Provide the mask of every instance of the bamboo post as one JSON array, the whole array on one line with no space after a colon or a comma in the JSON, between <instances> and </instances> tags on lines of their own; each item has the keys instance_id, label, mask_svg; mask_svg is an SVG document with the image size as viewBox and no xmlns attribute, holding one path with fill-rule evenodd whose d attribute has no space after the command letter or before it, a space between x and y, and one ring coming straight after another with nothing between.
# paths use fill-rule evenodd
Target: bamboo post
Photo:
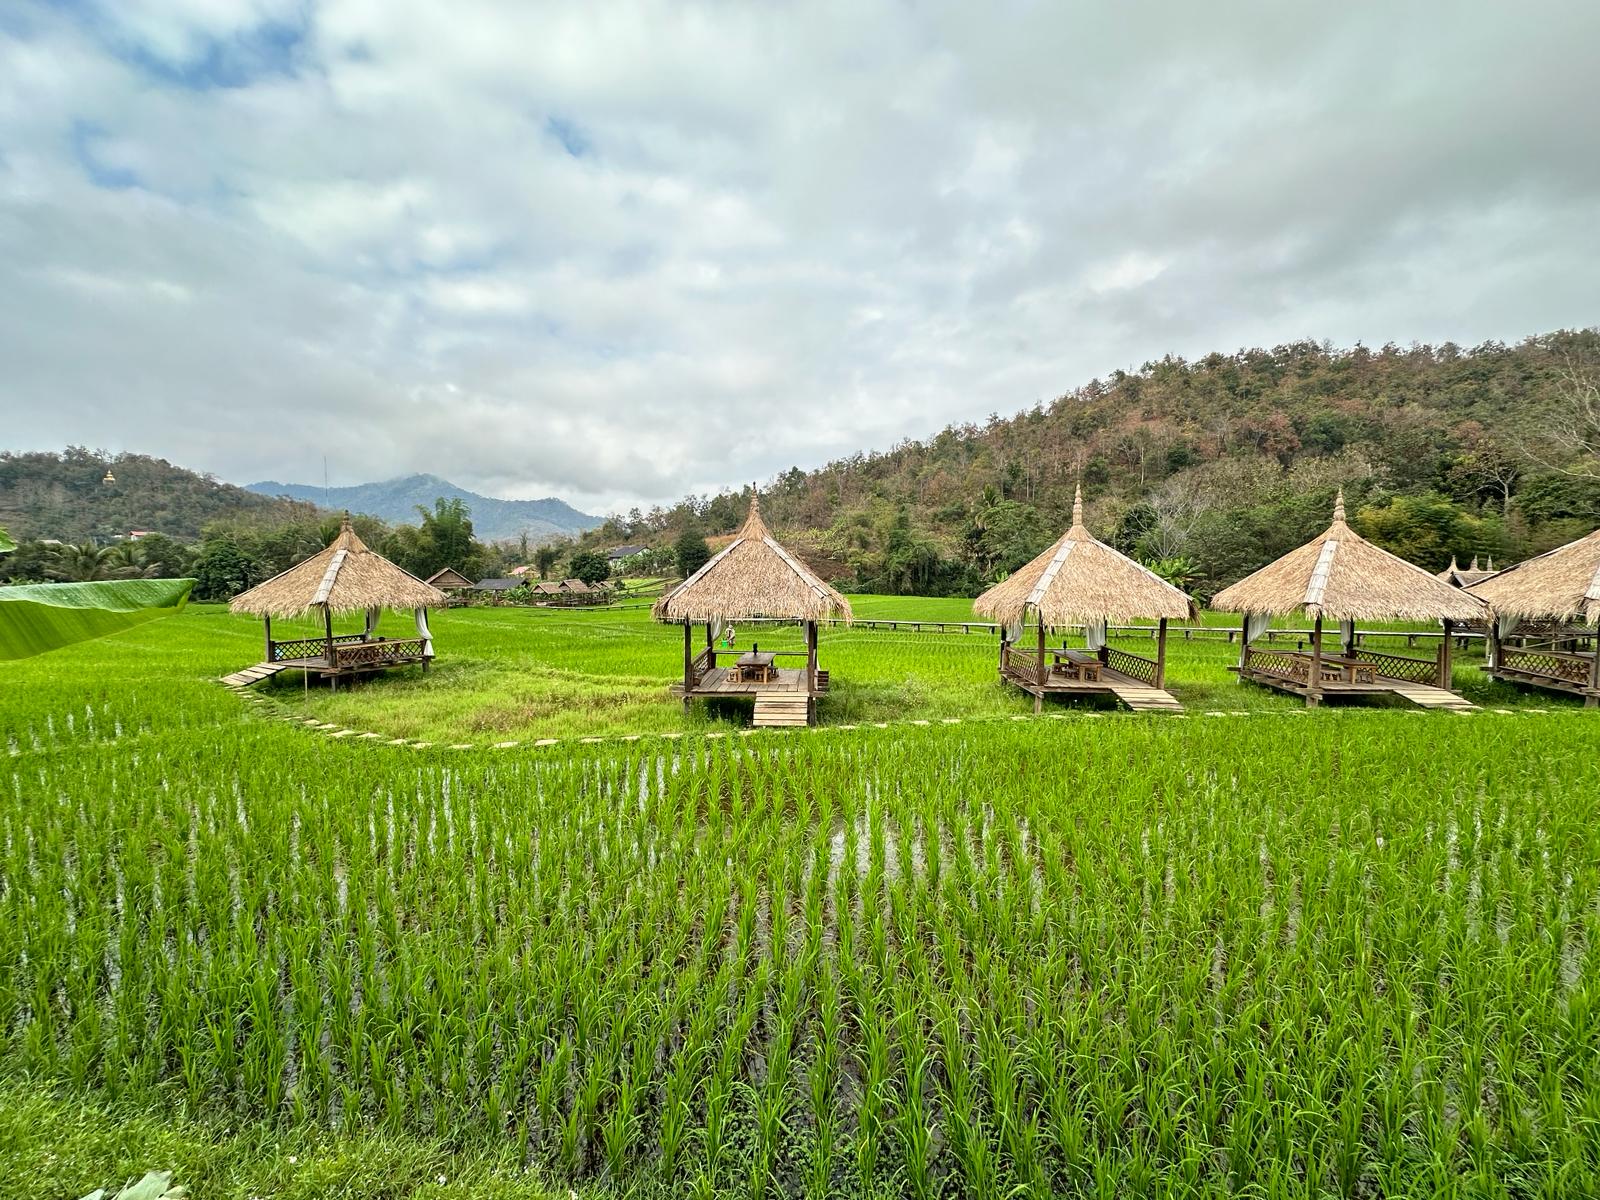
<instances>
[{"instance_id":1,"label":"bamboo post","mask_svg":"<svg viewBox=\"0 0 1600 1200\"><path fill-rule=\"evenodd\" d=\"M1589 691L1585 698L1585 708L1600 707L1600 622L1597 622L1596 633L1593 643L1590 667Z\"/></svg>"},{"instance_id":2,"label":"bamboo post","mask_svg":"<svg viewBox=\"0 0 1600 1200\"><path fill-rule=\"evenodd\" d=\"M684 701L687 706L689 700L689 694L693 687L692 624L688 621L684 621L684 630L683 658L684 680Z\"/></svg>"},{"instance_id":3,"label":"bamboo post","mask_svg":"<svg viewBox=\"0 0 1600 1200\"><path fill-rule=\"evenodd\" d=\"M1452 690L1453 676L1452 654L1453 648L1452 642L1453 622L1446 618L1442 623L1443 633L1438 654L1438 687L1447 690Z\"/></svg>"},{"instance_id":4,"label":"bamboo post","mask_svg":"<svg viewBox=\"0 0 1600 1200\"><path fill-rule=\"evenodd\" d=\"M1322 693L1321 668L1322 664L1322 619L1320 611L1314 621L1312 633L1312 662L1306 697L1306 707L1316 707L1320 705Z\"/></svg>"},{"instance_id":5,"label":"bamboo post","mask_svg":"<svg viewBox=\"0 0 1600 1200\"><path fill-rule=\"evenodd\" d=\"M1157 637L1158 644L1157 649L1154 686L1158 689L1164 688L1167 631L1168 621L1164 617L1159 619Z\"/></svg>"}]
</instances>

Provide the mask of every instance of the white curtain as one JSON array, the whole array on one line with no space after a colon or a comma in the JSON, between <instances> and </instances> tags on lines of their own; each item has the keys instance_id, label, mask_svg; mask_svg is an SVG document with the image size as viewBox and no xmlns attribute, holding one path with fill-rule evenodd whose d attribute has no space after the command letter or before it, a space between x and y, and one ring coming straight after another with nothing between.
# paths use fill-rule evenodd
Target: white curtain
<instances>
[{"instance_id":1,"label":"white curtain","mask_svg":"<svg viewBox=\"0 0 1600 1200\"><path fill-rule=\"evenodd\" d=\"M1084 627L1085 633L1085 647L1091 651L1098 651L1106 645L1107 633L1107 622L1103 620L1098 622L1086 622Z\"/></svg>"},{"instance_id":2,"label":"white curtain","mask_svg":"<svg viewBox=\"0 0 1600 1200\"><path fill-rule=\"evenodd\" d=\"M1006 626L1004 632L1005 641L1014 644L1020 641L1024 623L1021 616Z\"/></svg>"},{"instance_id":3,"label":"white curtain","mask_svg":"<svg viewBox=\"0 0 1600 1200\"><path fill-rule=\"evenodd\" d=\"M1520 623L1520 618L1512 616L1503 616L1495 617L1494 627L1496 636L1490 640L1488 651L1489 661L1488 665L1495 667L1499 666L1497 650L1499 644L1509 637Z\"/></svg>"},{"instance_id":4,"label":"white curtain","mask_svg":"<svg viewBox=\"0 0 1600 1200\"><path fill-rule=\"evenodd\" d=\"M1241 645L1239 661L1240 666L1244 665L1245 646L1253 642L1267 631L1271 623L1271 615L1267 613L1253 613L1246 616L1244 641Z\"/></svg>"},{"instance_id":5,"label":"white curtain","mask_svg":"<svg viewBox=\"0 0 1600 1200\"><path fill-rule=\"evenodd\" d=\"M366 618L364 634L364 640L371 641L380 617L380 609L375 607L366 609Z\"/></svg>"},{"instance_id":6,"label":"white curtain","mask_svg":"<svg viewBox=\"0 0 1600 1200\"><path fill-rule=\"evenodd\" d=\"M426 609L418 607L415 611L415 620L418 636L424 641L423 654L428 657L432 657L434 653L429 627L427 621Z\"/></svg>"},{"instance_id":7,"label":"white curtain","mask_svg":"<svg viewBox=\"0 0 1600 1200\"><path fill-rule=\"evenodd\" d=\"M711 621L711 639L714 645L720 637L723 627L722 619L718 618Z\"/></svg>"},{"instance_id":8,"label":"white curtain","mask_svg":"<svg viewBox=\"0 0 1600 1200\"><path fill-rule=\"evenodd\" d=\"M1341 650L1346 654L1353 654L1355 649L1355 619L1348 619L1340 622L1340 628Z\"/></svg>"}]
</instances>

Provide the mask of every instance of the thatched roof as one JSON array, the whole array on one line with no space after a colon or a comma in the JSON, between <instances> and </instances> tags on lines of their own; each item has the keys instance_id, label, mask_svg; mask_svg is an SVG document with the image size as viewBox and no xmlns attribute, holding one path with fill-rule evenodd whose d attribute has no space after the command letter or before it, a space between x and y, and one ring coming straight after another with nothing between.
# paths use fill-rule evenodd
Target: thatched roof
<instances>
[{"instance_id":1,"label":"thatched roof","mask_svg":"<svg viewBox=\"0 0 1600 1200\"><path fill-rule=\"evenodd\" d=\"M761 517L758 499L753 496L747 520L731 543L653 605L653 616L662 621L736 620L760 615L813 621L839 615L848 621L854 618L848 601L772 537Z\"/></svg>"},{"instance_id":2,"label":"thatched roof","mask_svg":"<svg viewBox=\"0 0 1600 1200\"><path fill-rule=\"evenodd\" d=\"M336 539L321 552L234 598L230 605L231 612L276 617L294 617L313 610L345 613L377 608L410 609L446 605L446 595L368 548L355 533L347 514Z\"/></svg>"},{"instance_id":3,"label":"thatched roof","mask_svg":"<svg viewBox=\"0 0 1600 1200\"><path fill-rule=\"evenodd\" d=\"M1488 612L1473 596L1363 539L1347 525L1342 490L1336 499L1332 525L1318 537L1214 595L1209 606L1218 611L1281 615L1302 611L1308 616L1336 620L1396 620L1400 621L1481 620Z\"/></svg>"},{"instance_id":4,"label":"thatched roof","mask_svg":"<svg viewBox=\"0 0 1600 1200\"><path fill-rule=\"evenodd\" d=\"M1491 556L1488 562L1488 567L1484 569L1479 567L1479 559L1474 556L1469 567L1459 567L1453 555L1449 566L1443 571L1437 573L1435 577L1458 588L1465 588L1490 577L1496 573Z\"/></svg>"},{"instance_id":5,"label":"thatched roof","mask_svg":"<svg viewBox=\"0 0 1600 1200\"><path fill-rule=\"evenodd\" d=\"M447 567L435 573L425 581L429 585L443 589L448 588L471 588L474 582L467 578L454 568Z\"/></svg>"},{"instance_id":6,"label":"thatched roof","mask_svg":"<svg viewBox=\"0 0 1600 1200\"><path fill-rule=\"evenodd\" d=\"M1081 488L1075 493L1072 526L1054 545L981 595L974 603L975 612L1009 627L1023 622L1030 611L1049 628L1078 624L1125 621L1132 618L1189 618L1196 610L1189 596L1142 565L1093 537L1084 526Z\"/></svg>"},{"instance_id":7,"label":"thatched roof","mask_svg":"<svg viewBox=\"0 0 1600 1200\"><path fill-rule=\"evenodd\" d=\"M1547 618L1593 624L1600 621L1600 529L1584 537L1503 570L1471 586L1470 592L1488 602L1498 614L1517 618Z\"/></svg>"}]
</instances>

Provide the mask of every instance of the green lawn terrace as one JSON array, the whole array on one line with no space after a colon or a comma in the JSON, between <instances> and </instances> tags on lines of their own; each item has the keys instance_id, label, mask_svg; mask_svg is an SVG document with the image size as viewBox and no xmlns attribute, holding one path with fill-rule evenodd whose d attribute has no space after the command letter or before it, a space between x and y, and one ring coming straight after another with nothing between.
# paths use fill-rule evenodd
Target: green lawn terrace
<instances>
[{"instance_id":1,"label":"green lawn terrace","mask_svg":"<svg viewBox=\"0 0 1600 1200\"><path fill-rule=\"evenodd\" d=\"M264 681L253 689L276 713L358 731L449 745L642 734L731 733L748 727L749 705L698 702L686 710L669 692L682 673L681 635L639 606L600 609L479 608L434 610L432 634L449 650L424 674L416 667L400 669L333 694L290 677ZM238 717L242 702L215 681L261 653L261 623L214 605L190 604L182 613L98 642L7 666L0 698L0 726L8 746L44 745L87 720L105 737L170 723L202 726ZM822 726L953 719L1001 720L1032 715L1032 699L1002 685L997 677L998 636L982 629L969 600L852 595L856 626L821 625L819 657L832 668L832 683L818 710ZM1188 713L1284 711L1302 706L1298 698L1240 684L1230 670L1239 661L1238 617L1205 611L1197 622L1168 631L1167 684ZM1485 708L1580 707L1582 700L1490 680L1483 672L1482 639L1464 638L1453 657L1454 684L1467 699ZM1434 654L1440 630L1423 624L1363 623L1362 645L1412 654ZM740 625L737 642L803 651L803 634L793 625ZM1154 654L1156 626L1136 623L1111 629L1108 644L1147 658ZM1309 642L1303 621L1276 620L1256 643L1303 651ZM1110 702L1087 700L1045 708L1046 714L1124 716ZM277 637L316 636L319 621L275 621ZM924 622L925 633L867 628L868 619ZM931 631L940 620L950 629L969 622L972 633Z\"/></svg>"}]
</instances>

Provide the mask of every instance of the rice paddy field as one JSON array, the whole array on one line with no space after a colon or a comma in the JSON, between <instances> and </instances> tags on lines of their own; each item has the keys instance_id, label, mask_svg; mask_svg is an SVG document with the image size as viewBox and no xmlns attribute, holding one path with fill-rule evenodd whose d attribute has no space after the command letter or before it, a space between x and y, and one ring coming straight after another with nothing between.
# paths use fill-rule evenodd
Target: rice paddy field
<instances>
[{"instance_id":1,"label":"rice paddy field","mask_svg":"<svg viewBox=\"0 0 1600 1200\"><path fill-rule=\"evenodd\" d=\"M652 622L647 603L632 607L593 609L479 608L448 610L432 617L439 657L427 675L414 668L381 681L331 693L326 687L306 689L295 672L256 687L284 713L396 738L491 746L506 741L644 733L732 731L749 724L750 701L696 702L688 712L666 690L682 676L681 628ZM1032 713L1032 699L998 684L998 643L994 633L903 632L831 626L820 633L820 663L831 675L831 692L820 701L820 719L830 725L905 720L1000 718ZM1256 687L1241 687L1227 668L1237 663L1238 647L1221 638L1186 640L1176 634L1168 643L1168 683L1176 698L1197 710L1280 711L1301 706L1297 699ZM217 606L195 606L175 624L155 628L150 643L193 658L197 670L214 677L256 661L262 656L260 622L231 616ZM975 621L970 600L863 596L851 598L858 618L958 623ZM1573 705L1567 698L1526 694L1488 679L1477 667L1482 655L1474 651L1457 653L1457 684L1476 702L1497 707ZM737 628L738 649L803 650L802 632L798 627L748 624ZM1437 638L1407 649L1401 626L1391 641L1371 641L1372 648L1432 658ZM1148 632L1114 638L1112 645L1149 658L1156 652ZM274 636L318 635L314 622L274 622ZM1073 701L1071 707L1052 702L1050 712L1076 712L1095 701ZM1206 614L1213 627L1238 625L1224 614ZM386 616L401 633L410 622ZM1107 696L1100 711L1116 707Z\"/></svg>"},{"instance_id":2,"label":"rice paddy field","mask_svg":"<svg viewBox=\"0 0 1600 1200\"><path fill-rule=\"evenodd\" d=\"M630 613L447 612L434 625L442 659L427 680L395 677L330 697L286 687L275 701L387 733L419 705L421 729L450 729L449 672L482 700L505 694L500 653L597 691L637 679L685 736L493 749L507 726L425 749L320 735L246 705L213 680L257 655L259 628L204 607L106 640L0 668L0 1169L39 1196L71 1196L167 1167L198 1196L918 1196L1570 1197L1600 1194L1600 720L1570 703L1475 685L1479 715L1299 705L1232 682L1224 644L1174 645L1170 673L1187 718L1072 710L1037 720L995 684L992 638L841 631L824 637L841 719L890 724L729 737L732 715L689 714L664 696L681 643ZM529 717L512 732L649 732L625 702L611 715ZM883 601L883 613L960 621L931 602Z\"/></svg>"}]
</instances>

